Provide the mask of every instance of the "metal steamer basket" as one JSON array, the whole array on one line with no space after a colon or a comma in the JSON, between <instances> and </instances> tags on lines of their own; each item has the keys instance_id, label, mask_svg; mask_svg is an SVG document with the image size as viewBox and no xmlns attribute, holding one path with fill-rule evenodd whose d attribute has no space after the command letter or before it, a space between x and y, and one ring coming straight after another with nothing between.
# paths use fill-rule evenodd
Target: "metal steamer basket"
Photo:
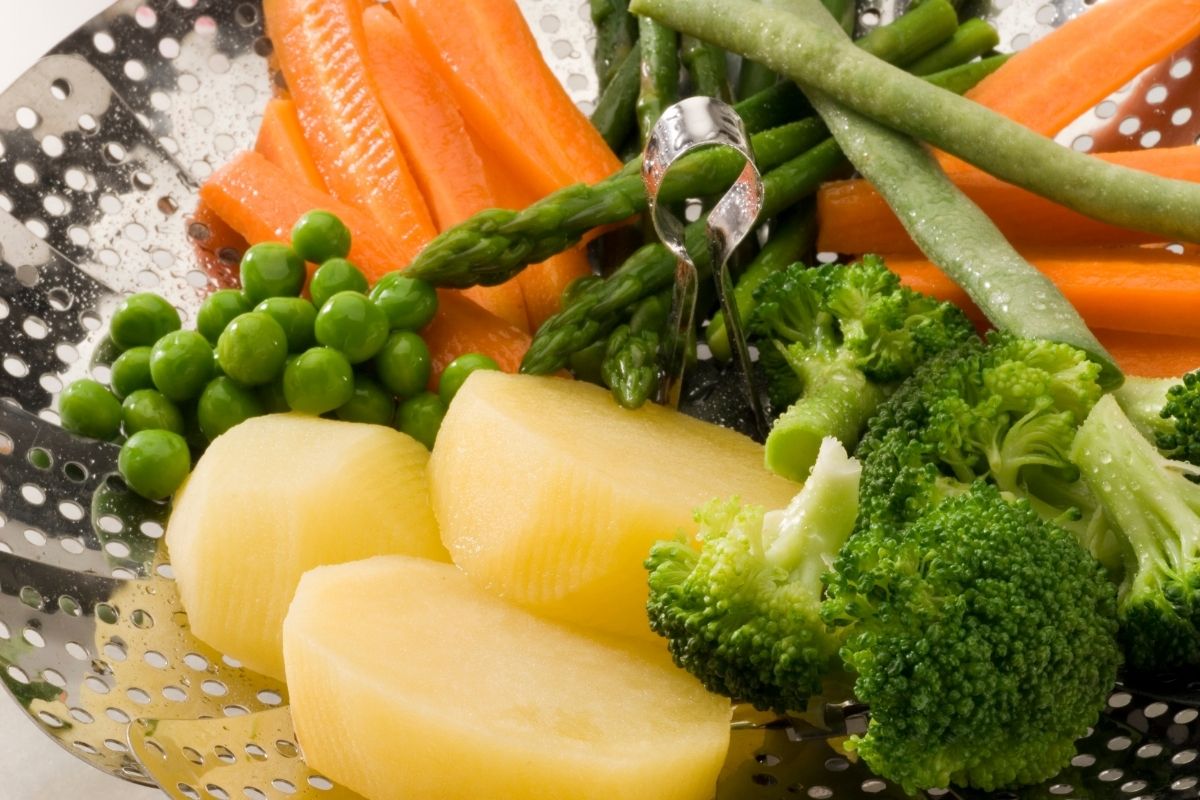
<instances>
[{"instance_id":1,"label":"metal steamer basket","mask_svg":"<svg viewBox=\"0 0 1200 800\"><path fill-rule=\"evenodd\" d=\"M101 343L108 317L123 294L147 289L165 295L190 318L207 292L229 281L241 254L222 249L219 232L194 214L198 185L234 152L252 146L273 79L259 4L232 0L121 0L60 43L0 97L0 679L34 724L72 754L113 777L160 788L174 798L355 797L307 767L291 730L285 685L246 670L191 636L161 540L167 508L135 498L115 477L116 446L76 438L59 428L55 396L72 380L89 375L105 380L111 358ZM1107 712L1060 776L1020 794L1048 798L1122 797L1179 800L1200 797L1200 674L1129 680L1111 696ZM738 709L731 752L717 792L720 798L903 796L839 749L839 739L863 720L845 712L821 726ZM1200 93L1185 91L1200 48L1181 51L1064 131L1063 143L1086 151L1102 141L1110 149L1196 142ZM597 92L588 4L579 0L520 0L545 56L580 108L590 111ZM1018 49L1091 5L1091 0L992 0L979 9L1000 29L1004 50ZM902 0L860 3L863 28L889 20L907 4Z\"/></svg>"}]
</instances>

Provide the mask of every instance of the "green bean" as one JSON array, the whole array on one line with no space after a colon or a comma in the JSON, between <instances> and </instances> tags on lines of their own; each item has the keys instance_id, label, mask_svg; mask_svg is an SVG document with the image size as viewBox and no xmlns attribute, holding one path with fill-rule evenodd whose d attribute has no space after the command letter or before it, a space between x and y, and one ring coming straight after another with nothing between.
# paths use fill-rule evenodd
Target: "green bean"
<instances>
[{"instance_id":1,"label":"green bean","mask_svg":"<svg viewBox=\"0 0 1200 800\"><path fill-rule=\"evenodd\" d=\"M646 17L638 17L641 58L640 89L637 101L637 112L641 144L644 146L653 127L665 109L677 101L679 89L679 40L676 32Z\"/></svg>"},{"instance_id":2,"label":"green bean","mask_svg":"<svg viewBox=\"0 0 1200 800\"><path fill-rule=\"evenodd\" d=\"M628 137L635 125L640 82L641 54L640 43L636 43L620 63L611 80L603 91L590 118L593 125L613 150L618 150Z\"/></svg>"},{"instance_id":3,"label":"green bean","mask_svg":"<svg viewBox=\"0 0 1200 800\"><path fill-rule=\"evenodd\" d=\"M999 35L995 28L983 19L972 18L960 26L951 39L907 66L907 70L913 74L921 76L932 74L969 61L995 48L999 43Z\"/></svg>"}]
</instances>

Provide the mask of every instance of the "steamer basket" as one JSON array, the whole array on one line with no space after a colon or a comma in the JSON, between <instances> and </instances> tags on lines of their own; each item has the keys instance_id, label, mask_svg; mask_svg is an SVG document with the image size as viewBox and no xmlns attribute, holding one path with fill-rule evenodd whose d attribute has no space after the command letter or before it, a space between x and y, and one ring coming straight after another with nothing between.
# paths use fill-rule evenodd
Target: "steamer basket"
<instances>
[{"instance_id":1,"label":"steamer basket","mask_svg":"<svg viewBox=\"0 0 1200 800\"><path fill-rule=\"evenodd\" d=\"M272 81L259 4L229 0L121 0L64 40L0 96L0 569L0 678L31 721L70 753L112 776L162 789L174 798L356 797L307 768L293 737L284 685L248 671L190 636L161 541L167 508L132 496L115 477L116 447L71 436L59 427L55 397L69 381L89 375L105 380L112 355L101 344L102 333L116 304L125 293L149 289L169 297L189 321L206 292L231 281L240 254L222 248L219 232L194 215L198 184L233 153L252 146ZM1200 797L1200 676L1182 674L1129 679L1110 697L1109 709L1066 770L1052 781L1020 792L1031 798L1157 798L1183 800ZM901 791L843 755L829 730L739 709L729 758L718 789L718 798L808 798L901 797ZM1185 90L1200 48L1189 48L1150 72L1065 130L1059 139L1080 150L1196 142L1200 92ZM590 55L594 33L582 0L520 0L547 59L580 108L590 111L598 89ZM994 0L980 9L998 26L1005 50L1018 49L1092 4L1090 0ZM892 18L907 2L877 0L861 6L860 25L866 29ZM863 720L852 715L835 726L851 730Z\"/></svg>"}]
</instances>

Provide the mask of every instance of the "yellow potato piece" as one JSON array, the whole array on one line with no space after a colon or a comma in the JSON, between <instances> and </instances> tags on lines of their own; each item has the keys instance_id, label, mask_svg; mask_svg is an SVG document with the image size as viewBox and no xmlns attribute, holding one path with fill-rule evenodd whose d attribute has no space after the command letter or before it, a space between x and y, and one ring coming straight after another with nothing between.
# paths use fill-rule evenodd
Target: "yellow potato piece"
<instances>
[{"instance_id":1,"label":"yellow potato piece","mask_svg":"<svg viewBox=\"0 0 1200 800\"><path fill-rule=\"evenodd\" d=\"M283 679L281 627L300 575L313 567L357 560L380 554L402 554L446 560L430 505L425 448L410 437L384 426L340 422L293 414L253 417L214 440L177 496L165 535L172 566L193 633L204 642L264 675Z\"/></svg>"},{"instance_id":2,"label":"yellow potato piece","mask_svg":"<svg viewBox=\"0 0 1200 800\"><path fill-rule=\"evenodd\" d=\"M483 591L453 566L395 555L313 570L303 577L284 625L284 649L293 720L306 760L317 771L372 800L401 797L428 800L563 800L608 800L652 797L658 800L710 800L729 745L730 703L705 691L690 675L673 667L661 648L565 626L530 614Z\"/></svg>"},{"instance_id":3,"label":"yellow potato piece","mask_svg":"<svg viewBox=\"0 0 1200 800\"><path fill-rule=\"evenodd\" d=\"M693 511L715 497L732 497L770 508L785 508L799 487L765 470L762 447L744 436L652 404L634 412L618 407L604 390L584 382L482 371L472 374L454 400L440 430L430 464L434 508L446 547L455 563L485 587L536 612L568 622L620 634L652 637L646 617L647 577L643 563L653 542L695 532Z\"/></svg>"}]
</instances>

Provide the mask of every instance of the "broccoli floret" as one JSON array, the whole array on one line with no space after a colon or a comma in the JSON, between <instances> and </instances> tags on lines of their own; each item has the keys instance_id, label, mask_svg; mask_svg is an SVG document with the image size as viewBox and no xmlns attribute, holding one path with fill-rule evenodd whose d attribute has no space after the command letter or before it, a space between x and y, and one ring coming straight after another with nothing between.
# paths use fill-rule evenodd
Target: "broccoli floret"
<instances>
[{"instance_id":1,"label":"broccoli floret","mask_svg":"<svg viewBox=\"0 0 1200 800\"><path fill-rule=\"evenodd\" d=\"M1166 458L1136 428L1113 397L1107 397L1098 403L1080 428L1070 455L1082 476L1127 545L1127 566L1119 597L1122 641L1131 665L1143 669L1160 669L1200 664L1200 487L1187 478L1200 472L1195 466Z\"/></svg>"},{"instance_id":2,"label":"broccoli floret","mask_svg":"<svg viewBox=\"0 0 1200 800\"><path fill-rule=\"evenodd\" d=\"M1167 427L1157 434L1157 445L1167 455L1176 460L1200 466L1200 370L1186 375L1167 391L1165 404L1161 411L1161 418L1167 421Z\"/></svg>"},{"instance_id":3,"label":"broccoli floret","mask_svg":"<svg viewBox=\"0 0 1200 800\"><path fill-rule=\"evenodd\" d=\"M756 291L757 307L750 327L763 358L769 394L775 407L789 406L776 422L767 441L767 464L774 472L801 481L812 465L822 438L833 435L849 448L856 444L870 416L893 388L929 357L975 337L972 326L958 308L903 287L877 256L866 256L861 263L808 268L798 264L774 274Z\"/></svg>"},{"instance_id":4,"label":"broccoli floret","mask_svg":"<svg viewBox=\"0 0 1200 800\"><path fill-rule=\"evenodd\" d=\"M835 665L840 639L828 631L818 615L823 589L821 578L855 524L860 469L836 440L828 438L823 443L809 480L786 510L768 512L733 501L714 501L697 513L703 549L698 552L684 541L660 542L652 548L648 561L650 591L648 610L652 630L666 638L676 663L698 677L709 690L749 702L761 709L803 709L809 697L820 690L822 677Z\"/></svg>"}]
</instances>

